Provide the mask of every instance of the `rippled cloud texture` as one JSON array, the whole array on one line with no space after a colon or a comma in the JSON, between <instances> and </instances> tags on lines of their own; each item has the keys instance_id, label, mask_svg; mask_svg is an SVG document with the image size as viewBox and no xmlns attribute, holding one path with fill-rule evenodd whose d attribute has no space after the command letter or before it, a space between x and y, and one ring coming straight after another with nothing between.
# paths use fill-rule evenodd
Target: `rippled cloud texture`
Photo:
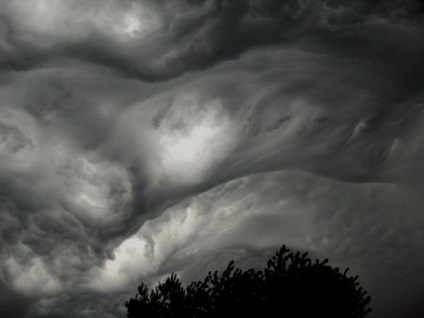
<instances>
[{"instance_id":1,"label":"rippled cloud texture","mask_svg":"<svg viewBox=\"0 0 424 318\"><path fill-rule=\"evenodd\" d=\"M139 281L153 283L173 271L185 282L201 278L207 271L223 267L233 258L239 266L258 267L283 244L321 258L328 257L334 266L349 267L373 297L374 317L417 317L423 312L424 224L424 6L418 1L369 1L249 0L183 0L175 1L131 0L0 0L0 317L125 317L124 301L135 294Z\"/></svg>"}]
</instances>

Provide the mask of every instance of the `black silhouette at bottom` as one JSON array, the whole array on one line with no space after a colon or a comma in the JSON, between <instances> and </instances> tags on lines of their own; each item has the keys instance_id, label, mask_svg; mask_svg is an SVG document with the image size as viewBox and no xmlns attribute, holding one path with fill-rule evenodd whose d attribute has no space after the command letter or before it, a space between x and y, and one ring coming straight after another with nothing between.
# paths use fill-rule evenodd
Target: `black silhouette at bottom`
<instances>
[{"instance_id":1,"label":"black silhouette at bottom","mask_svg":"<svg viewBox=\"0 0 424 318\"><path fill-rule=\"evenodd\" d=\"M234 261L230 262L226 270L220 275L216 272L210 272L203 281L193 282L185 288L174 273L150 291L147 286L142 283L138 289L138 295L126 302L128 318L166 318L170 317L187 318L220 317L298 317L357 318L366 316L372 311L369 307L371 299L358 283L358 276L352 277L347 276L347 268L343 273L328 265L328 260L320 261L312 261L306 254L294 253L284 246L268 261L266 268L262 271L234 269Z\"/></svg>"}]
</instances>

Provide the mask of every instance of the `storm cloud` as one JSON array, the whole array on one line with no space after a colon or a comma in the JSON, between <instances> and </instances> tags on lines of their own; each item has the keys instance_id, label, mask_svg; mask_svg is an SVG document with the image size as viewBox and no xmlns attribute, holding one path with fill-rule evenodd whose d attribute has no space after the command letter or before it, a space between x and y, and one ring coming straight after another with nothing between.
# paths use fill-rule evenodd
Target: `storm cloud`
<instances>
[{"instance_id":1,"label":"storm cloud","mask_svg":"<svg viewBox=\"0 0 424 318\"><path fill-rule=\"evenodd\" d=\"M424 258L420 244L424 239L423 191L424 179L424 89L424 6L418 1L279 1L269 0L89 1L0 1L0 313L2 317L125 317L124 301L134 294L140 280L152 284L173 271L186 283L235 259L240 267L260 267L282 244L331 261L332 266L350 267L373 298L373 317L418 317L422 311Z\"/></svg>"}]
</instances>

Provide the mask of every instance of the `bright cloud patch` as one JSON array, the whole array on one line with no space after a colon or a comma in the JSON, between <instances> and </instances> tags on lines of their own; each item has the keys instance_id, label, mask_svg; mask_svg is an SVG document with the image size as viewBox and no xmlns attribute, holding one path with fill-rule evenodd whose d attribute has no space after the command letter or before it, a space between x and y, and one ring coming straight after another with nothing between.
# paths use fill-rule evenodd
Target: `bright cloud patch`
<instances>
[{"instance_id":1,"label":"bright cloud patch","mask_svg":"<svg viewBox=\"0 0 424 318\"><path fill-rule=\"evenodd\" d=\"M143 4L135 2L101 1L94 0L84 1L77 0L65 1L56 1L33 0L29 1L15 1L9 5L10 14L22 20L21 31L26 33L24 40L30 40L29 34L33 33L34 36L44 36L48 35L51 41L60 41L66 39L81 40L93 33L102 34L120 40L143 37L157 31L161 26L159 19L151 9Z\"/></svg>"},{"instance_id":2,"label":"bright cloud patch","mask_svg":"<svg viewBox=\"0 0 424 318\"><path fill-rule=\"evenodd\" d=\"M59 280L50 274L48 269L40 258L34 258L30 260L28 264L23 265L12 258L5 263L14 280L14 286L16 290L26 295L30 295L34 293L40 293L44 295L54 294L60 292L63 288Z\"/></svg>"},{"instance_id":3,"label":"bright cloud patch","mask_svg":"<svg viewBox=\"0 0 424 318\"><path fill-rule=\"evenodd\" d=\"M225 156L229 151L233 145L235 134L236 133L231 125L230 119L223 109L220 100L203 101L197 96L190 96L184 95L178 97L167 111L160 123L158 128L159 148L158 161L160 178L167 182L178 183L195 183L201 181L212 167L214 163Z\"/></svg>"}]
</instances>

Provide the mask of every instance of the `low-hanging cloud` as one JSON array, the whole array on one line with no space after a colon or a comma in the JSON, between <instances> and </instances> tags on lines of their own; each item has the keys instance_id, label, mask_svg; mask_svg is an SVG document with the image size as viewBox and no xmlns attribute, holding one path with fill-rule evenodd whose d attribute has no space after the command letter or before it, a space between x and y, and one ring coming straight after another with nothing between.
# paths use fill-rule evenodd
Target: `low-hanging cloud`
<instances>
[{"instance_id":1,"label":"low-hanging cloud","mask_svg":"<svg viewBox=\"0 0 424 318\"><path fill-rule=\"evenodd\" d=\"M424 219L421 212L424 175L422 143L424 139L423 121L423 6L417 1L390 1L377 5L362 1L128 1L31 1L0 1L0 215L0 312L3 317L125 317L123 303L135 290L140 278L151 283L173 271L178 273L185 283L202 277L207 271L223 267L233 257L244 267L259 266L283 243L344 267L350 266L374 298L375 317L387 317L389 313L418 317L423 278L418 273L424 262L420 249Z\"/></svg>"}]
</instances>

